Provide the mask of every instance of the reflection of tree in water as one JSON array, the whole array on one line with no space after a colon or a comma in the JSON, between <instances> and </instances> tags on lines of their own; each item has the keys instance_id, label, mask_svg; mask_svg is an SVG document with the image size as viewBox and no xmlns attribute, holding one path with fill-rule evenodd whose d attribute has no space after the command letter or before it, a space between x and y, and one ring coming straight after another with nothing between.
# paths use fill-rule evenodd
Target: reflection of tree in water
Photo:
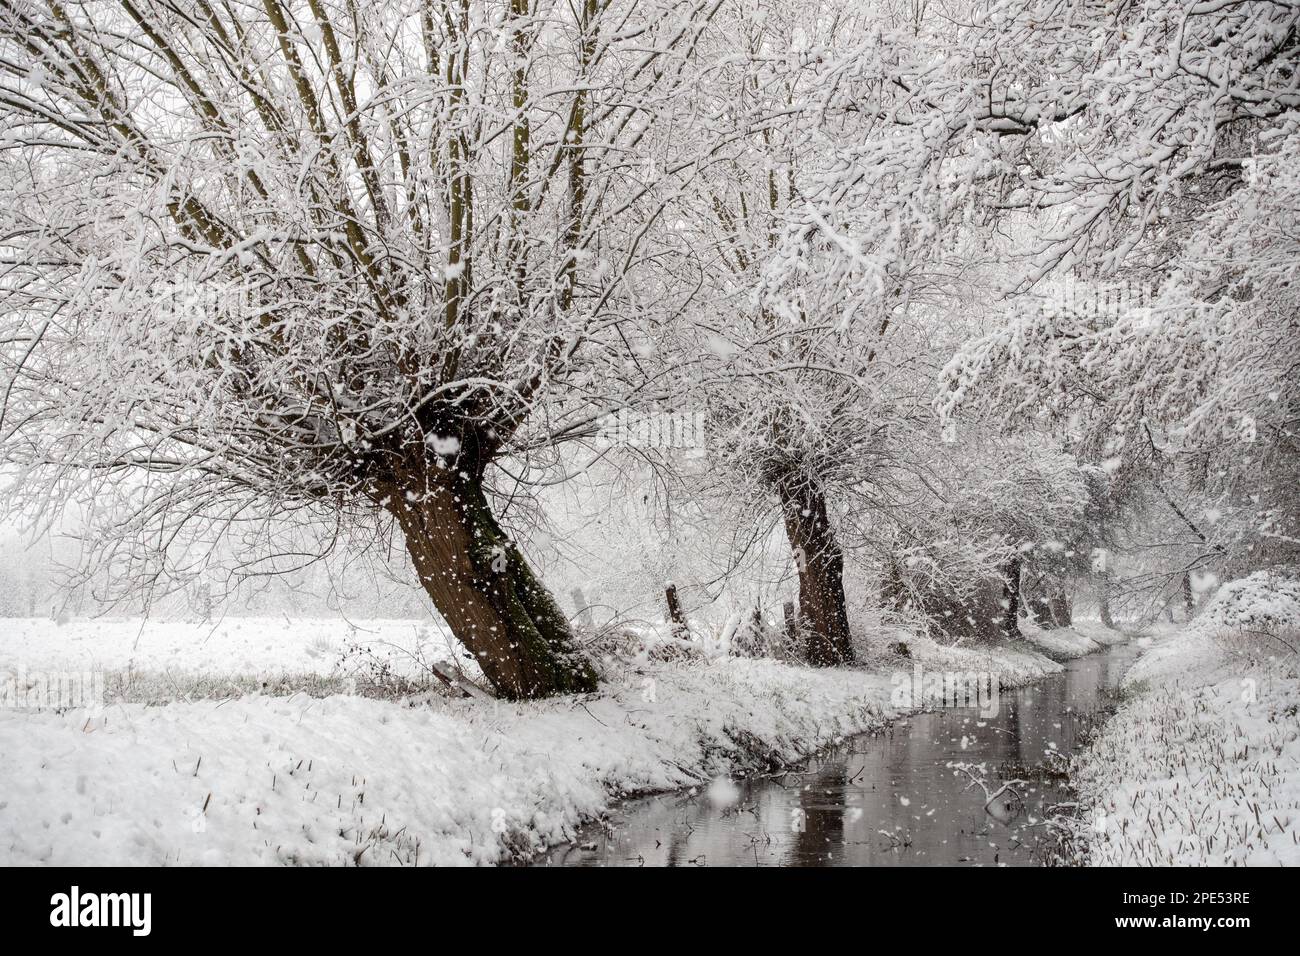
<instances>
[{"instance_id":1,"label":"reflection of tree in water","mask_svg":"<svg viewBox=\"0 0 1300 956\"><path fill-rule=\"evenodd\" d=\"M668 846L666 865L670 867L676 867L681 865L684 857L686 846L689 840L689 829L681 826L672 828Z\"/></svg>"},{"instance_id":2,"label":"reflection of tree in water","mask_svg":"<svg viewBox=\"0 0 1300 956\"><path fill-rule=\"evenodd\" d=\"M912 811L896 798L901 795L910 799L911 794L907 792L917 786L911 770L923 760L932 759L935 746L941 746L941 737L947 733L941 713L910 719L898 737L891 735L886 746L884 765L886 775L882 781L885 787L879 798L883 802L880 817L881 826L871 836L872 840L881 835L879 829L898 834L907 832L912 821Z\"/></svg>"},{"instance_id":3,"label":"reflection of tree in water","mask_svg":"<svg viewBox=\"0 0 1300 956\"><path fill-rule=\"evenodd\" d=\"M844 854L844 829L845 797L848 776L846 761L843 757L837 757L804 778L805 787L800 791L798 807L802 812L803 831L795 833L789 864L804 866L827 866L841 862Z\"/></svg>"},{"instance_id":4,"label":"reflection of tree in water","mask_svg":"<svg viewBox=\"0 0 1300 956\"><path fill-rule=\"evenodd\" d=\"M1002 736L1007 744L1009 755L1022 762L1025 757L1024 751L1025 741L1021 720L1020 695L1016 694L1009 699L1003 701L1006 733Z\"/></svg>"}]
</instances>

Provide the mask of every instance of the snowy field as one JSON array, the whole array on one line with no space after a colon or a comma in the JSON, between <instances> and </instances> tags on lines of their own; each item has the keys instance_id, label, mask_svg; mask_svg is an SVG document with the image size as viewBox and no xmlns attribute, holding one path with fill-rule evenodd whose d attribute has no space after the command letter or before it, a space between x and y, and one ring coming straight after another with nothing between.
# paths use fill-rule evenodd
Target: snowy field
<instances>
[{"instance_id":1,"label":"snowy field","mask_svg":"<svg viewBox=\"0 0 1300 956\"><path fill-rule=\"evenodd\" d=\"M771 661L706 654L651 634L605 660L605 682L596 694L523 704L454 698L440 691L390 698L335 692L360 656L343 652L358 645L418 678L422 663L451 656L440 632L415 622L356 622L229 619L218 627L171 623L7 621L0 627L0 676L101 668L109 671L109 706L62 712L0 709L0 864L189 864L472 865L504 862L561 841L624 795L710 784L716 777L780 767L893 716L891 675L912 669L992 672L1005 686L1034 680L1061 667L1029 643L993 649L950 647L902 634L882 635L872 646L873 668L812 670ZM1081 632L1055 632L1048 643L1057 658L1091 652L1113 633L1083 623ZM903 638L912 657L895 656L887 647Z\"/></svg>"},{"instance_id":2,"label":"snowy field","mask_svg":"<svg viewBox=\"0 0 1300 956\"><path fill-rule=\"evenodd\" d=\"M57 623L47 618L7 619L0 621L0 672L104 672L108 700L147 703L203 698L221 699L260 690L276 693L302 691L319 695L357 689L355 685L402 679L424 682L433 679L429 668L436 663L449 664L459 657L444 630L429 621L314 619L228 617L214 623L108 618Z\"/></svg>"},{"instance_id":3,"label":"snowy field","mask_svg":"<svg viewBox=\"0 0 1300 956\"><path fill-rule=\"evenodd\" d=\"M1300 634L1300 588L1294 582L1262 572L1226 585L1190 626L1157 637L1125 677L1126 701L1079 762L1078 782L1089 809L1087 820L1093 865L1300 865L1300 666L1295 635Z\"/></svg>"}]
</instances>

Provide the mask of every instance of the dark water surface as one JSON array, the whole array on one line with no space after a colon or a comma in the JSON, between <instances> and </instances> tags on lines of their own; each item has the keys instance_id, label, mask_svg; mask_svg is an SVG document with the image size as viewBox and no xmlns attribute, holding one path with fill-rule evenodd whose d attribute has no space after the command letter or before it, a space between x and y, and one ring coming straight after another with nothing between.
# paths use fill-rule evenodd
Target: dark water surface
<instances>
[{"instance_id":1,"label":"dark water surface","mask_svg":"<svg viewBox=\"0 0 1300 956\"><path fill-rule=\"evenodd\" d=\"M1043 822L1053 807L1071 799L1059 775L1043 772L1074 752L1087 717L1104 704L1105 691L1113 690L1138 651L1131 643L1069 662L1064 672L1022 688L1001 691L995 716L970 707L944 709L899 720L881 733L857 736L809 763L806 768L779 776L715 782L714 786L629 801L612 810L609 821L586 828L574 843L554 848L536 860L538 865L595 866L759 865L812 866L867 865L1034 865L1048 841ZM1028 780L987 803L1005 782L1018 778ZM955 768L966 764L970 776Z\"/></svg>"}]
</instances>

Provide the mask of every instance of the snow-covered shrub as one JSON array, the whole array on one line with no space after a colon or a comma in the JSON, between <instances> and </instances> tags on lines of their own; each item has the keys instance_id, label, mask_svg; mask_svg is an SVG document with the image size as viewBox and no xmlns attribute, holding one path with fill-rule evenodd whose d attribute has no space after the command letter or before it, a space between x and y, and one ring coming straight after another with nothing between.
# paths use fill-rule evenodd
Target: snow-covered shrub
<instances>
[{"instance_id":1,"label":"snow-covered shrub","mask_svg":"<svg viewBox=\"0 0 1300 956\"><path fill-rule=\"evenodd\" d=\"M604 628L589 640L582 642L585 652L602 665L602 677L608 680L615 676L615 672L639 667L652 662L676 662L698 659L705 655L701 645L690 640L662 634L647 626L624 625Z\"/></svg>"},{"instance_id":2,"label":"snow-covered shrub","mask_svg":"<svg viewBox=\"0 0 1300 956\"><path fill-rule=\"evenodd\" d=\"M1194 627L1207 633L1225 630L1275 634L1282 631L1300 629L1300 570L1293 568L1275 568L1258 572L1224 584L1197 616Z\"/></svg>"},{"instance_id":3,"label":"snow-covered shrub","mask_svg":"<svg viewBox=\"0 0 1300 956\"><path fill-rule=\"evenodd\" d=\"M888 562L881 590L881 598L898 623L909 624L935 638L951 640L972 639L991 641L1006 633L1008 604L1004 602L1005 581L998 576L997 561L1000 554L996 549L981 549L969 541L949 540L933 547L912 547L901 559Z\"/></svg>"}]
</instances>

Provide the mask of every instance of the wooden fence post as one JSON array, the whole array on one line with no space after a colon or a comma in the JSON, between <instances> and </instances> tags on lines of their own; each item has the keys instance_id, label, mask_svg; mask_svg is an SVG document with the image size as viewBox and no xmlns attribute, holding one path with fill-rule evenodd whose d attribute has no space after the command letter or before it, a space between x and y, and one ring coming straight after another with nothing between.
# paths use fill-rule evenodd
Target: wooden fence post
<instances>
[{"instance_id":1,"label":"wooden fence post","mask_svg":"<svg viewBox=\"0 0 1300 956\"><path fill-rule=\"evenodd\" d=\"M673 582L666 582L665 595L670 619L674 636L684 639L689 639L689 630L685 616L681 606L676 587Z\"/></svg>"}]
</instances>

